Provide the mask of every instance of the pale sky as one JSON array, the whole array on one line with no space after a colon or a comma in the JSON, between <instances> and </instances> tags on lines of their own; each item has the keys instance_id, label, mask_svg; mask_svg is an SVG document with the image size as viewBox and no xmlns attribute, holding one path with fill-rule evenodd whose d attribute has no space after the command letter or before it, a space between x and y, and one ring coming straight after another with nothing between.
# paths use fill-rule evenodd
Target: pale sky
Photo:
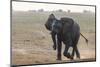
<instances>
[{"instance_id":1,"label":"pale sky","mask_svg":"<svg viewBox=\"0 0 100 67\"><path fill-rule=\"evenodd\" d=\"M72 11L73 12L82 12L84 10L88 10L94 12L95 12L95 7L89 6L81 6L69 5L55 4L49 4L39 3L35 3L21 2L12 2L12 6L13 10L18 11L22 11L35 10L44 9L46 11L52 11L56 10L61 9L65 11L69 10L68 9Z\"/></svg>"}]
</instances>

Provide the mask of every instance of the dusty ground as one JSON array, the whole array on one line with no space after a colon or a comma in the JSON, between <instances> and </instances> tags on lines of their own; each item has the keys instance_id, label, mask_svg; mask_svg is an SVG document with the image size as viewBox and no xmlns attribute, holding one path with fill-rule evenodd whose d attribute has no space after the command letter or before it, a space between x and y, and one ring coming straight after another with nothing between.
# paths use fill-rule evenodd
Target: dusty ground
<instances>
[{"instance_id":1,"label":"dusty ground","mask_svg":"<svg viewBox=\"0 0 100 67\"><path fill-rule=\"evenodd\" d=\"M62 55L62 61L57 61L56 58L56 51L53 50L52 46L53 44L49 33L48 32L46 33L42 31L41 32L39 31L36 31L32 32L32 34L28 33L24 33L14 34L15 39L13 39L12 50L12 64L18 65L22 64L20 65L27 64L34 64L49 63L63 62L67 62L68 61L69 63L69 59L68 59ZM93 58L94 60L95 56L95 40L94 42L95 34L93 33L82 33L86 36L90 36L86 38L90 39L89 40L88 46L85 41L81 36L78 44L78 48L80 52L81 58L82 59L89 59ZM64 43L63 46L62 52L63 54L64 47ZM75 56L75 60L77 60L76 58Z\"/></svg>"}]
</instances>

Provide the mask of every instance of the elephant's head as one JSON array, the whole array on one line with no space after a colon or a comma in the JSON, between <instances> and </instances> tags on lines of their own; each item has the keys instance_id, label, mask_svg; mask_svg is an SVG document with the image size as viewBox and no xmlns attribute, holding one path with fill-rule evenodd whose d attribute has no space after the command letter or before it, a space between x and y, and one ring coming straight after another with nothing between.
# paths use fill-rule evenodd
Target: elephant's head
<instances>
[{"instance_id":1,"label":"elephant's head","mask_svg":"<svg viewBox=\"0 0 100 67\"><path fill-rule=\"evenodd\" d=\"M51 29L53 21L56 19L54 15L55 14L50 14L47 21L46 21L45 25L46 29L50 30L51 31L52 27Z\"/></svg>"},{"instance_id":2,"label":"elephant's head","mask_svg":"<svg viewBox=\"0 0 100 67\"><path fill-rule=\"evenodd\" d=\"M61 24L60 20L57 20L54 15L55 14L50 14L47 21L46 21L45 25L46 29L47 29L52 32L57 33L59 33L60 32L62 27L62 22Z\"/></svg>"}]
</instances>

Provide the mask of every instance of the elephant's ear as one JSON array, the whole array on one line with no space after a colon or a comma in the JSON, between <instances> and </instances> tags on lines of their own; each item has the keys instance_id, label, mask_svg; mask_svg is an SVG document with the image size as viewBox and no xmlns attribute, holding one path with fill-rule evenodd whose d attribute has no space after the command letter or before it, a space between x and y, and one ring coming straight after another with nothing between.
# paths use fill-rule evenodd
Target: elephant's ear
<instances>
[{"instance_id":1,"label":"elephant's ear","mask_svg":"<svg viewBox=\"0 0 100 67\"><path fill-rule=\"evenodd\" d=\"M46 20L45 26L47 30L51 31L51 26L53 22L53 20L55 20L56 19L54 15L55 14L50 14L47 21Z\"/></svg>"},{"instance_id":2,"label":"elephant's ear","mask_svg":"<svg viewBox=\"0 0 100 67\"><path fill-rule=\"evenodd\" d=\"M72 27L74 23L74 20L71 18L63 17L62 19L61 17L61 22L64 24L68 24L69 27Z\"/></svg>"},{"instance_id":3,"label":"elephant's ear","mask_svg":"<svg viewBox=\"0 0 100 67\"><path fill-rule=\"evenodd\" d=\"M45 23L45 25L46 29L50 30L51 26L50 27L50 22L49 21Z\"/></svg>"}]
</instances>

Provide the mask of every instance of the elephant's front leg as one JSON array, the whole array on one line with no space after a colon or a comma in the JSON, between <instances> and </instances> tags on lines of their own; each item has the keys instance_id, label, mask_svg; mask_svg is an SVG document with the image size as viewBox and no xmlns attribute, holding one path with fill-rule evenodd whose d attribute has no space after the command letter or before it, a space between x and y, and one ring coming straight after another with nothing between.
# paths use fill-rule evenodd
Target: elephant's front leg
<instances>
[{"instance_id":1,"label":"elephant's front leg","mask_svg":"<svg viewBox=\"0 0 100 67\"><path fill-rule=\"evenodd\" d=\"M56 33L52 32L51 33L51 34L53 42L54 46L53 44L53 49L56 50Z\"/></svg>"},{"instance_id":2,"label":"elephant's front leg","mask_svg":"<svg viewBox=\"0 0 100 67\"><path fill-rule=\"evenodd\" d=\"M57 52L57 60L62 60L61 55L62 45L60 36L57 36L57 43L58 47Z\"/></svg>"}]
</instances>

